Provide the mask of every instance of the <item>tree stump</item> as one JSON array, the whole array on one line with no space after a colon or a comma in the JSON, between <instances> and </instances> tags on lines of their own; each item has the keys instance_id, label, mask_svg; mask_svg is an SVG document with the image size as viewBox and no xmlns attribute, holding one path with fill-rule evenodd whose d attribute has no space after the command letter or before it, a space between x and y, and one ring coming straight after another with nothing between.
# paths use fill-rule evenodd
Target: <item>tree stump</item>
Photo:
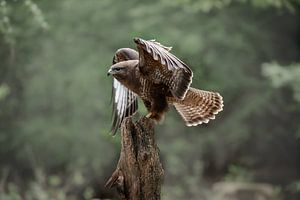
<instances>
[{"instance_id":1,"label":"tree stump","mask_svg":"<svg viewBox=\"0 0 300 200\"><path fill-rule=\"evenodd\" d=\"M159 200L161 193L161 186L163 179L164 172L159 159L159 150L155 141L154 122L148 118L144 117L134 123L133 123L131 118L126 118L121 126L121 131L122 143L120 157L116 169L105 185L109 188L116 187L121 200Z\"/></svg>"}]
</instances>

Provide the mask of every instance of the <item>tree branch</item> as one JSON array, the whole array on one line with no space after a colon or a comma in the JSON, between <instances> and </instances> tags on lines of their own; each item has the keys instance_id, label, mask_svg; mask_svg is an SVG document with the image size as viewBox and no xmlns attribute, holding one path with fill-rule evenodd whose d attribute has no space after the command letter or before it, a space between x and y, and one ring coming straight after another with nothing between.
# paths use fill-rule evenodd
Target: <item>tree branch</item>
<instances>
[{"instance_id":1,"label":"tree branch","mask_svg":"<svg viewBox=\"0 0 300 200\"><path fill-rule=\"evenodd\" d=\"M119 161L116 169L105 185L109 188L116 187L121 200L160 200L161 188L164 172L159 159L159 150L155 141L154 123L151 119L144 117L134 123L133 123L131 118L126 118L122 124L121 128L122 146Z\"/></svg>"}]
</instances>

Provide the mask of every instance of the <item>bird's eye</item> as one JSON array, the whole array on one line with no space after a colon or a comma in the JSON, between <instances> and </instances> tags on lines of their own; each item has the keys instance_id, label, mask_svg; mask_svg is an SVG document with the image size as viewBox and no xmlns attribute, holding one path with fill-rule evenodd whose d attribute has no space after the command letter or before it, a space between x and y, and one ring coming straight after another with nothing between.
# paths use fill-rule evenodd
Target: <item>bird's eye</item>
<instances>
[{"instance_id":1,"label":"bird's eye","mask_svg":"<svg viewBox=\"0 0 300 200\"><path fill-rule=\"evenodd\" d=\"M115 68L115 71L120 71L122 69L120 68Z\"/></svg>"}]
</instances>

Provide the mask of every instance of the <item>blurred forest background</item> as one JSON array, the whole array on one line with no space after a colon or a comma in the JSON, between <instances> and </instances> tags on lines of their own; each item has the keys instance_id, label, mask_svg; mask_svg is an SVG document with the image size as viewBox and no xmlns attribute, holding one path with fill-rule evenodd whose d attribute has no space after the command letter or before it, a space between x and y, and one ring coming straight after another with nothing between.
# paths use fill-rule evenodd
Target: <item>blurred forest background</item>
<instances>
[{"instance_id":1,"label":"blurred forest background","mask_svg":"<svg viewBox=\"0 0 300 200\"><path fill-rule=\"evenodd\" d=\"M157 126L157 138L165 171L162 200L186 199L199 200L213 199L217 183L251 184L266 183L276 191L276 199L296 200L300 198L300 0L294 0L136 0L125 1L109 0L63 0L0 0L0 200L73 200L115 198L114 190L106 190L103 185L116 166L120 149L120 138L109 135L111 112L110 102L111 78L106 78L106 73L111 64L114 53L118 48L125 47L135 48L132 39L137 36L146 39L156 39L166 46L173 46L172 52L188 64L194 71L193 87L218 91L224 96L225 108L215 120L206 125L188 128L173 109L168 113L163 124ZM146 110L141 107L141 115Z\"/></svg>"}]
</instances>

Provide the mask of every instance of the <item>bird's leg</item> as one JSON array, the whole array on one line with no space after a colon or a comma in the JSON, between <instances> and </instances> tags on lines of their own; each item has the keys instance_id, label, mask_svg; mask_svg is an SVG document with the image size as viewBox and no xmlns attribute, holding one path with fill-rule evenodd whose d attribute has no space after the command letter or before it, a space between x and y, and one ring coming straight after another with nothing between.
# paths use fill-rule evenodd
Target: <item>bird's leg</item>
<instances>
[{"instance_id":1,"label":"bird's leg","mask_svg":"<svg viewBox=\"0 0 300 200\"><path fill-rule=\"evenodd\" d=\"M162 113L152 112L150 111L146 116L146 117L154 120L158 122L162 119Z\"/></svg>"},{"instance_id":2,"label":"bird's leg","mask_svg":"<svg viewBox=\"0 0 300 200\"><path fill-rule=\"evenodd\" d=\"M168 105L165 97L159 96L157 98L152 100L151 102L149 101L144 101L144 103L146 107L149 112L146 116L148 118L155 120L156 122L160 122L163 118L164 117L164 113L167 111L168 107Z\"/></svg>"},{"instance_id":3,"label":"bird's leg","mask_svg":"<svg viewBox=\"0 0 300 200\"><path fill-rule=\"evenodd\" d=\"M152 112L150 112L145 116L148 118L152 118L151 115L152 117Z\"/></svg>"},{"instance_id":4,"label":"bird's leg","mask_svg":"<svg viewBox=\"0 0 300 200\"><path fill-rule=\"evenodd\" d=\"M151 111L152 105L151 101L145 100L143 100L144 104L146 107L149 113L145 116L148 118L152 118L152 112Z\"/></svg>"}]
</instances>

